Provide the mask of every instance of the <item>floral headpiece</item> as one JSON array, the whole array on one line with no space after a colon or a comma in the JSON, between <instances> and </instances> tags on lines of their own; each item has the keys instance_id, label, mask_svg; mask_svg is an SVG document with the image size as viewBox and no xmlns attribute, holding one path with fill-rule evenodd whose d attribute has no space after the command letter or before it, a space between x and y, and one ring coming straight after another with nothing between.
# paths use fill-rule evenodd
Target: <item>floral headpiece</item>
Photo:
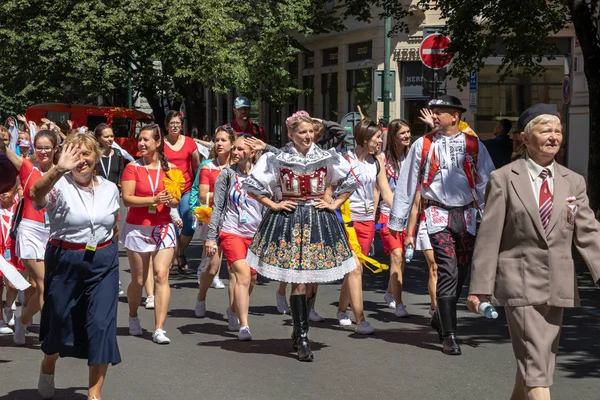
<instances>
[{"instance_id":1,"label":"floral headpiece","mask_svg":"<svg viewBox=\"0 0 600 400\"><path fill-rule=\"evenodd\" d=\"M309 113L307 111L301 110L294 113L289 117L286 120L286 126L290 127L289 126L293 120L294 120L300 117L304 117L305 116L310 117Z\"/></svg>"}]
</instances>

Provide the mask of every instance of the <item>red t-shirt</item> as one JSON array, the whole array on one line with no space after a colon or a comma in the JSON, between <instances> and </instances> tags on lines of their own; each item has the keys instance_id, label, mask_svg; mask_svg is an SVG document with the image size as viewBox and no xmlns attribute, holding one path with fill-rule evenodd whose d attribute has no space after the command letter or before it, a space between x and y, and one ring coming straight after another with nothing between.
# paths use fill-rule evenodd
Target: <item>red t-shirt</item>
<instances>
[{"instance_id":1,"label":"red t-shirt","mask_svg":"<svg viewBox=\"0 0 600 400\"><path fill-rule=\"evenodd\" d=\"M191 137L184 136L184 143L180 150L176 151L172 150L166 142L164 146L164 152L168 161L173 164L182 171L185 179L185 186L182 193L186 193L190 191L192 187L194 178L193 169L193 154L198 151L195 141Z\"/></svg>"},{"instance_id":2,"label":"red t-shirt","mask_svg":"<svg viewBox=\"0 0 600 400\"><path fill-rule=\"evenodd\" d=\"M249 134L260 139L266 143L267 141L266 137L262 128L257 123L256 126L258 129L258 133L254 123L250 120L249 120L244 130L241 129L235 118L230 124L236 134L236 135L243 134Z\"/></svg>"},{"instance_id":3,"label":"red t-shirt","mask_svg":"<svg viewBox=\"0 0 600 400\"><path fill-rule=\"evenodd\" d=\"M207 165L201 169L200 174L199 180L199 184L209 184L209 192L214 192L214 187L216 180L218 176L221 171L221 169L215 166L214 162ZM205 200L199 199L204 203Z\"/></svg>"},{"instance_id":4,"label":"red t-shirt","mask_svg":"<svg viewBox=\"0 0 600 400\"><path fill-rule=\"evenodd\" d=\"M30 196L30 191L35 182L42 176L41 172L32 162L25 158L19 172L19 179L24 188L23 209L23 214L21 218L34 221L44 224L45 222L45 209L39 210L35 210L32 199Z\"/></svg>"},{"instance_id":5,"label":"red t-shirt","mask_svg":"<svg viewBox=\"0 0 600 400\"><path fill-rule=\"evenodd\" d=\"M23 271L24 267L20 259L16 256L15 245L9 234L12 221L18 202L17 197L15 197L12 207L8 209L0 208L0 253L7 261L18 269ZM6 259L7 251L10 252L10 257Z\"/></svg>"},{"instance_id":6,"label":"red t-shirt","mask_svg":"<svg viewBox=\"0 0 600 400\"><path fill-rule=\"evenodd\" d=\"M164 182L165 174L162 168L157 169L145 168L142 161L137 161L133 163L130 163L126 166L122 176L122 181L135 181L136 183L134 195L141 197L153 197L165 189ZM135 207L130 207L125 221L130 224L148 226L166 225L172 222L169 207L163 204L158 204L155 214L149 213L149 206ZM159 174L158 183L157 187L154 193L152 191L150 181L155 185L157 173Z\"/></svg>"}]
</instances>

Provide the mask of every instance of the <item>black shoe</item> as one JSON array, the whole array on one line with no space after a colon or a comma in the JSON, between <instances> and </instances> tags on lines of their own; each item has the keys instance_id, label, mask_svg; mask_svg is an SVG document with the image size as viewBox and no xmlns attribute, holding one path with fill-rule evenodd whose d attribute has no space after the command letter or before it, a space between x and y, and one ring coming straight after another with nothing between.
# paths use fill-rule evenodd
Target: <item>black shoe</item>
<instances>
[{"instance_id":1,"label":"black shoe","mask_svg":"<svg viewBox=\"0 0 600 400\"><path fill-rule=\"evenodd\" d=\"M313 361L314 356L309 346L308 333L308 321L309 311L307 301L305 295L292 295L290 298L290 308L294 325L292 337L294 340L294 347L298 352L298 359L301 361Z\"/></svg>"},{"instance_id":2,"label":"black shoe","mask_svg":"<svg viewBox=\"0 0 600 400\"><path fill-rule=\"evenodd\" d=\"M447 355L460 355L462 354L461 349L457 341L454 333L449 334L443 338L443 353Z\"/></svg>"},{"instance_id":3,"label":"black shoe","mask_svg":"<svg viewBox=\"0 0 600 400\"><path fill-rule=\"evenodd\" d=\"M438 304L436 312L439 316L439 321L441 326L443 341L443 353L449 355L461 355L461 349L457 342L456 335L457 316L456 315L456 297L442 297L438 299Z\"/></svg>"}]
</instances>

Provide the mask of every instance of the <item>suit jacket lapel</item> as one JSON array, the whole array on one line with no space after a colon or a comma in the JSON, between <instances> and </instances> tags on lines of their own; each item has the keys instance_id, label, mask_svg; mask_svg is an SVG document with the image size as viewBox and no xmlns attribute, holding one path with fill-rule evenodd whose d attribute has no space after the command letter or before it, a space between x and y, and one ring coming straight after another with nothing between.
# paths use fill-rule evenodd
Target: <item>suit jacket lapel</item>
<instances>
[{"instance_id":1,"label":"suit jacket lapel","mask_svg":"<svg viewBox=\"0 0 600 400\"><path fill-rule=\"evenodd\" d=\"M517 195L526 209L538 233L545 239L546 237L546 233L542 225L539 213L539 206L536 202L531 183L531 179L527 170L526 162L523 158L514 162L512 170L515 174L511 181Z\"/></svg>"},{"instance_id":2,"label":"suit jacket lapel","mask_svg":"<svg viewBox=\"0 0 600 400\"><path fill-rule=\"evenodd\" d=\"M555 162L554 190L553 191L553 205L552 212L547 230L547 234L549 235L560 218L563 210L566 206L566 199L569 194L568 190L570 186L567 176L568 176L568 170L564 169Z\"/></svg>"}]
</instances>

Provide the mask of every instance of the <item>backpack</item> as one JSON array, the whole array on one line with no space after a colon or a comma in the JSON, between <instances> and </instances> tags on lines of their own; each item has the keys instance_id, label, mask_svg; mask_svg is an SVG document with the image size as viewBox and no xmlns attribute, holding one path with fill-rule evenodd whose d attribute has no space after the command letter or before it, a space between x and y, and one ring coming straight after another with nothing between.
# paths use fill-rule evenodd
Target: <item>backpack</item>
<instances>
[{"instance_id":1,"label":"backpack","mask_svg":"<svg viewBox=\"0 0 600 400\"><path fill-rule=\"evenodd\" d=\"M477 180L477 167L479 144L479 139L475 136L464 133L466 145L465 155L463 163L463 169L467 177L475 207L480 211L481 210L475 197L474 192ZM421 178L419 182L426 189L429 187L434 177L439 169L439 160L436 158L435 149L430 152L431 146L435 133L431 133L423 136L423 145L421 157L420 172ZM426 163L429 157L431 163Z\"/></svg>"}]
</instances>

